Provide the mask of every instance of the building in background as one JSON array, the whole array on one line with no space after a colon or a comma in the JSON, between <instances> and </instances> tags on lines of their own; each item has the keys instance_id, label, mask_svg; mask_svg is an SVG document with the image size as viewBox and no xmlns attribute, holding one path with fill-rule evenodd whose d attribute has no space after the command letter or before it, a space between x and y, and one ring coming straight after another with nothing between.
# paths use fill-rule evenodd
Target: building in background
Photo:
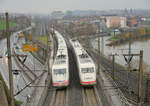
<instances>
[{"instance_id":1,"label":"building in background","mask_svg":"<svg viewBox=\"0 0 150 106\"><path fill-rule=\"evenodd\" d=\"M126 17L114 16L107 16L105 17L106 21L106 27L109 28L119 28L117 27L125 28L126 26L127 21Z\"/></svg>"},{"instance_id":2,"label":"building in background","mask_svg":"<svg viewBox=\"0 0 150 106\"><path fill-rule=\"evenodd\" d=\"M137 25L137 19L133 18L134 19L128 19L127 25L130 27L136 27Z\"/></svg>"},{"instance_id":3,"label":"building in background","mask_svg":"<svg viewBox=\"0 0 150 106\"><path fill-rule=\"evenodd\" d=\"M64 17L64 13L61 11L55 11L51 13L51 18L54 19L62 19Z\"/></svg>"}]
</instances>

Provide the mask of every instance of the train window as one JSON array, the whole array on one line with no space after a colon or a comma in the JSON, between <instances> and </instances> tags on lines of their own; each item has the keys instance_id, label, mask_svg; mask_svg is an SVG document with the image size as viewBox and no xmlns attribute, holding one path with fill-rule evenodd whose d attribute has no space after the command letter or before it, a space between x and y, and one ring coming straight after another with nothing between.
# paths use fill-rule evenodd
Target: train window
<instances>
[{"instance_id":1,"label":"train window","mask_svg":"<svg viewBox=\"0 0 150 106\"><path fill-rule=\"evenodd\" d=\"M66 69L65 68L63 69L54 69L54 74L57 74L55 75L60 74L66 74Z\"/></svg>"},{"instance_id":2,"label":"train window","mask_svg":"<svg viewBox=\"0 0 150 106\"><path fill-rule=\"evenodd\" d=\"M83 73L90 73L94 72L94 68L92 67L90 68L82 68L81 71Z\"/></svg>"},{"instance_id":3,"label":"train window","mask_svg":"<svg viewBox=\"0 0 150 106\"><path fill-rule=\"evenodd\" d=\"M81 53L80 58L88 58L88 55L86 54L82 54Z\"/></svg>"},{"instance_id":4,"label":"train window","mask_svg":"<svg viewBox=\"0 0 150 106\"><path fill-rule=\"evenodd\" d=\"M66 60L58 60L54 63L57 64L65 64L66 62Z\"/></svg>"},{"instance_id":5,"label":"train window","mask_svg":"<svg viewBox=\"0 0 150 106\"><path fill-rule=\"evenodd\" d=\"M66 55L61 55L57 56L57 59L63 58L66 59Z\"/></svg>"}]
</instances>

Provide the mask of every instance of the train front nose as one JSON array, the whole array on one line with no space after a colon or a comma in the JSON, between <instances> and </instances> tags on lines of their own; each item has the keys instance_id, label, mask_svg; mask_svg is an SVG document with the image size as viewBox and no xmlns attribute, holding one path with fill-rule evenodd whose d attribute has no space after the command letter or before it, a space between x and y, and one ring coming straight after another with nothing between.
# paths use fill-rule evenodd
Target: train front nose
<instances>
[{"instance_id":1,"label":"train front nose","mask_svg":"<svg viewBox=\"0 0 150 106\"><path fill-rule=\"evenodd\" d=\"M55 78L56 79L53 83L53 86L57 87L66 86L67 86L69 82L68 81L66 78L66 75L59 75L55 76Z\"/></svg>"},{"instance_id":2,"label":"train front nose","mask_svg":"<svg viewBox=\"0 0 150 106\"><path fill-rule=\"evenodd\" d=\"M94 76L92 75L85 74L82 79L81 84L86 86L87 85L95 85L96 84L96 80Z\"/></svg>"}]
</instances>

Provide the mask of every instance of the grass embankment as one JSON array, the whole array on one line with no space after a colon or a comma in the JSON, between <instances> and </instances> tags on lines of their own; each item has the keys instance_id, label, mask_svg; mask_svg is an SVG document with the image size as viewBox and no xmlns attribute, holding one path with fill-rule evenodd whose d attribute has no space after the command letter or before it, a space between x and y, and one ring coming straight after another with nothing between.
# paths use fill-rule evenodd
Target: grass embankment
<instances>
[{"instance_id":1,"label":"grass embankment","mask_svg":"<svg viewBox=\"0 0 150 106\"><path fill-rule=\"evenodd\" d=\"M0 30L6 30L6 22L4 20L0 20ZM12 28L17 26L17 24L11 21L9 23L9 27Z\"/></svg>"},{"instance_id":2,"label":"grass embankment","mask_svg":"<svg viewBox=\"0 0 150 106\"><path fill-rule=\"evenodd\" d=\"M1 74L0 75L0 80L2 83L4 87L5 92L7 97L8 103L10 103L10 91L8 89L8 87L7 87ZM14 99L15 103L15 106L19 106L23 103L22 102L15 100Z\"/></svg>"},{"instance_id":3,"label":"grass embankment","mask_svg":"<svg viewBox=\"0 0 150 106\"><path fill-rule=\"evenodd\" d=\"M0 39L1 39L5 37L5 33L4 32L6 29L6 22L4 20L0 20ZM18 26L17 24L11 21L10 20L9 25L10 29Z\"/></svg>"},{"instance_id":4,"label":"grass embankment","mask_svg":"<svg viewBox=\"0 0 150 106\"><path fill-rule=\"evenodd\" d=\"M45 49L47 48L47 36L38 36L38 37L36 37L36 39L34 40L35 42L37 41L40 42L42 45L46 45L44 47L46 47ZM42 60L44 60L42 63L44 62L46 58L45 59L43 59L44 57L43 57L43 52L39 52L39 54L41 56ZM48 41L50 41L50 37L48 36ZM50 46L50 44L51 42L48 42L48 44ZM42 54L41 54L42 53ZM34 56L34 55L33 56ZM43 57L43 58L42 57ZM38 60L39 60L39 59Z\"/></svg>"},{"instance_id":5,"label":"grass embankment","mask_svg":"<svg viewBox=\"0 0 150 106\"><path fill-rule=\"evenodd\" d=\"M46 45L47 45L47 36L39 36L34 39L37 40L42 43ZM48 42L50 39L50 37L48 37ZM50 42L49 41L49 43L50 43Z\"/></svg>"}]
</instances>

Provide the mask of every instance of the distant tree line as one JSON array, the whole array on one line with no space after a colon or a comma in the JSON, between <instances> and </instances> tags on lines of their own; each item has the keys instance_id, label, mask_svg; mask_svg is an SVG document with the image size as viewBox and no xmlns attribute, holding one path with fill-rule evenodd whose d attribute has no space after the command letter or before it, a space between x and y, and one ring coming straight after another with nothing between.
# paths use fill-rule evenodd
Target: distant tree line
<instances>
[{"instance_id":1,"label":"distant tree line","mask_svg":"<svg viewBox=\"0 0 150 106\"><path fill-rule=\"evenodd\" d=\"M142 40L144 38L145 39L149 39L150 37L150 27L142 27L144 28L139 28L135 29L131 32L123 32L119 34L117 34L114 36L113 36L108 40L112 41L108 44L109 45L107 46L118 45L128 42L129 40L133 41Z\"/></svg>"}]
</instances>

